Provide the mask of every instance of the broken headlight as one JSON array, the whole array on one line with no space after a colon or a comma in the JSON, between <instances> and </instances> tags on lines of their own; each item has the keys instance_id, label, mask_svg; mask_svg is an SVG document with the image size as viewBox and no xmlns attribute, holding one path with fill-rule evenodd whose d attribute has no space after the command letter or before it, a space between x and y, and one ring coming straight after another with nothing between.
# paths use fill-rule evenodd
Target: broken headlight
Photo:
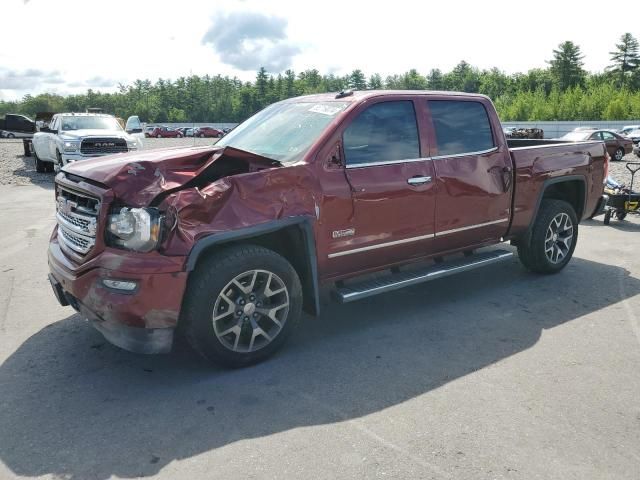
<instances>
[{"instance_id":1,"label":"broken headlight","mask_svg":"<svg viewBox=\"0 0 640 480\"><path fill-rule=\"evenodd\" d=\"M157 209L153 208L134 208L122 207L119 212L109 215L107 225L108 237L108 242L110 245L140 252L148 252L154 249L159 242L161 231L162 217Z\"/></svg>"}]
</instances>

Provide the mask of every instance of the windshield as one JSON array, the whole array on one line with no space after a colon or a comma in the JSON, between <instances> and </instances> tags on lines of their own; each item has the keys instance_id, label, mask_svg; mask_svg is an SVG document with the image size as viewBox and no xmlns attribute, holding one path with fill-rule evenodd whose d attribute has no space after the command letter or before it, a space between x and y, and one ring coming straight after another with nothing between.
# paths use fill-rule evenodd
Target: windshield
<instances>
[{"instance_id":1,"label":"windshield","mask_svg":"<svg viewBox=\"0 0 640 480\"><path fill-rule=\"evenodd\" d=\"M575 141L580 141L588 139L593 133L592 131L581 131L577 132L571 132L560 138L564 140Z\"/></svg>"},{"instance_id":2,"label":"windshield","mask_svg":"<svg viewBox=\"0 0 640 480\"><path fill-rule=\"evenodd\" d=\"M110 130L122 130L116 119L112 117L96 116L63 116L61 120L61 130L66 131L89 129Z\"/></svg>"},{"instance_id":3,"label":"windshield","mask_svg":"<svg viewBox=\"0 0 640 480\"><path fill-rule=\"evenodd\" d=\"M229 146L250 152L285 163L299 160L307 151L328 125L349 104L345 102L319 102L299 103L289 102L271 105L258 113L241 124L220 140L216 145Z\"/></svg>"}]
</instances>

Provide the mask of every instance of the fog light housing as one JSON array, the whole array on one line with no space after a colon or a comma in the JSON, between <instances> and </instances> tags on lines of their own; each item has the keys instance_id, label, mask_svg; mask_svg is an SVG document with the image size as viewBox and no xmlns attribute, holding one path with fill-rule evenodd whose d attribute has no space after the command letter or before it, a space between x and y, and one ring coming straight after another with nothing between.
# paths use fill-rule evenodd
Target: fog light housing
<instances>
[{"instance_id":1,"label":"fog light housing","mask_svg":"<svg viewBox=\"0 0 640 480\"><path fill-rule=\"evenodd\" d=\"M119 290L123 292L130 293L136 290L138 284L134 281L130 281L110 279L103 279L102 281L103 285L110 289Z\"/></svg>"}]
</instances>

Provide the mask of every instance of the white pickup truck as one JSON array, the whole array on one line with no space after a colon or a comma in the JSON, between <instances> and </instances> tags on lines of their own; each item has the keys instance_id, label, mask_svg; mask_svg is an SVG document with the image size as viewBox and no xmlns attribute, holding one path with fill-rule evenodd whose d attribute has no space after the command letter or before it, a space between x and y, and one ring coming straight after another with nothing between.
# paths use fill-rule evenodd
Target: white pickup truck
<instances>
[{"instance_id":1,"label":"white pickup truck","mask_svg":"<svg viewBox=\"0 0 640 480\"><path fill-rule=\"evenodd\" d=\"M48 128L42 128L33 136L32 147L37 172L56 171L68 163L94 157L137 150L142 148L142 141L139 136L129 134L123 129L114 116L105 114L83 113L61 113L53 115Z\"/></svg>"}]
</instances>

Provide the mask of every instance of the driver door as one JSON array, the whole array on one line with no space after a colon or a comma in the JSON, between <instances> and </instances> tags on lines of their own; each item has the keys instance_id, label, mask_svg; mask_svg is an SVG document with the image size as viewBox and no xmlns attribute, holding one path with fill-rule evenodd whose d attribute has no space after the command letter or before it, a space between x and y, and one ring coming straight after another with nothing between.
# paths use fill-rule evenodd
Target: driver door
<instances>
[{"instance_id":1,"label":"driver door","mask_svg":"<svg viewBox=\"0 0 640 480\"><path fill-rule=\"evenodd\" d=\"M366 105L344 130L342 142L345 162L345 176L351 191L353 213L349 223L334 229L329 247L329 270L334 274L340 274L373 269L427 255L431 252L434 232L435 196L435 175L433 163L427 156L426 146L422 147L413 100L402 99L395 101L381 101Z\"/></svg>"}]
</instances>

